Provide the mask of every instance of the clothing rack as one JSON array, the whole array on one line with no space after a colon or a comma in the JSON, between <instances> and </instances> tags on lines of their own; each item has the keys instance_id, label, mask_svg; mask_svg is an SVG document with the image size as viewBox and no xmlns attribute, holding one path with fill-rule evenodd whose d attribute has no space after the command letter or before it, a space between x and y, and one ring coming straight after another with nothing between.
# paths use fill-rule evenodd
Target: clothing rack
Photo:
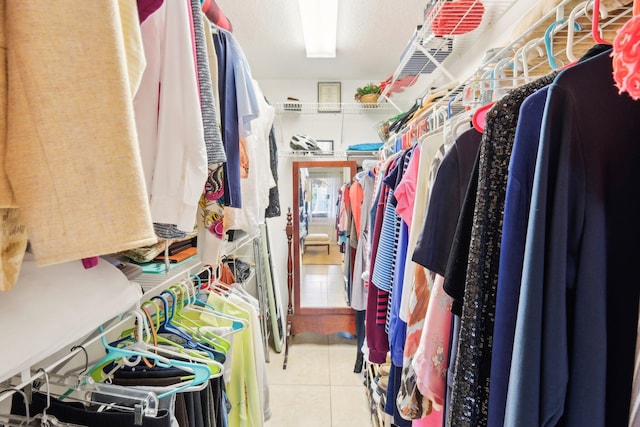
<instances>
[{"instance_id":1,"label":"clothing rack","mask_svg":"<svg viewBox=\"0 0 640 427\"><path fill-rule=\"evenodd\" d=\"M111 315L97 323L88 318L76 323L89 327L71 336L66 331L64 336L58 337L66 343L61 346L38 351L27 349L37 360L27 359L23 364L14 367L0 377L0 381L7 392L0 394L0 402L4 401L14 394L8 390L21 390L57 371L82 353L89 359L87 349L101 340L131 325L132 316L127 310ZM171 286L183 280L192 280L196 276L206 271L214 274L210 266L204 266L199 260L194 259L173 270L168 274L144 274L129 283L127 296L134 292L137 297L124 300L121 307L139 307L141 303L149 300ZM56 299L45 293L41 293L40 298L31 298L32 303L36 304L39 299L46 305L41 308L33 308L39 313L50 313L56 309ZM124 277L115 266L103 261L95 268L87 271L106 276L107 281L114 278L104 272ZM251 242L255 244L260 241L258 234L245 237L232 247L236 251ZM89 289L99 302L108 297L108 290L105 286L106 295L101 296L95 293L98 287ZM47 283L44 288L56 288L61 296L69 293L63 289L59 289L58 284ZM10 296L24 297L17 291L28 287L18 286ZM265 298L260 298L260 309L263 314L267 304ZM48 364L34 372L35 366L44 361ZM71 289L76 285L69 280L65 280L66 286ZM9 297L2 301L15 305ZM3 311L10 316L15 313L8 309ZM35 282L33 291L40 293ZM84 301L80 298L73 303L80 304ZM69 346L72 350L64 352L65 346ZM25 265L24 272L29 273L29 268ZM116 292L117 288L111 287L110 292ZM56 354L60 356L50 361ZM58 265L49 268L60 268ZM83 268L78 260L79 268ZM268 351L264 354L268 359ZM265 337L266 328L262 334ZM46 271L39 273L46 275ZM111 295L112 299L118 295ZM47 341L44 345L51 345ZM261 258L258 252L257 259ZM60 277L54 273L54 277ZM86 283L82 283L86 289Z\"/></svg>"},{"instance_id":2,"label":"clothing rack","mask_svg":"<svg viewBox=\"0 0 640 427\"><path fill-rule=\"evenodd\" d=\"M107 336L111 333L120 329L128 323L129 323L129 319L121 319L96 335L88 341L84 342L82 346L74 346L72 350L66 355L56 360L44 368L40 369L34 374L30 374L29 371L23 371L21 377L21 381L19 384L10 386L9 389L22 389L29 386L34 382L45 377L48 373L53 372L55 368L66 363L77 356L77 355L86 351L84 348L94 344L102 338ZM4 401L12 395L12 393L4 393L0 395L0 402Z\"/></svg>"}]
</instances>

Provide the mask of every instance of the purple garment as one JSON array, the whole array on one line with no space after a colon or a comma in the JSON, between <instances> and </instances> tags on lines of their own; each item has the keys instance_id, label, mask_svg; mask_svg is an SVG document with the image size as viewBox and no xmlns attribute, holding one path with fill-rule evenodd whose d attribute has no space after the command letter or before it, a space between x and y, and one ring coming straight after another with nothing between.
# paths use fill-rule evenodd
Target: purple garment
<instances>
[{"instance_id":1,"label":"purple garment","mask_svg":"<svg viewBox=\"0 0 640 427\"><path fill-rule=\"evenodd\" d=\"M91 257L87 258L84 258L81 260L83 265L85 269L89 269L94 267L98 265L99 260L98 257Z\"/></svg>"},{"instance_id":2,"label":"purple garment","mask_svg":"<svg viewBox=\"0 0 640 427\"><path fill-rule=\"evenodd\" d=\"M137 0L138 11L140 24L141 24L162 5L164 0Z\"/></svg>"}]
</instances>

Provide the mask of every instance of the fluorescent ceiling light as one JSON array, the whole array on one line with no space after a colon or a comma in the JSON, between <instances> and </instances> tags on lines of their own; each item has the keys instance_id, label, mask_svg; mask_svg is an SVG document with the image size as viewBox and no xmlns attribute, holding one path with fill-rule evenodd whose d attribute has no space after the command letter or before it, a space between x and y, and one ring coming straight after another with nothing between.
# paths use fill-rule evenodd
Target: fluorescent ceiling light
<instances>
[{"instance_id":1,"label":"fluorescent ceiling light","mask_svg":"<svg viewBox=\"0 0 640 427\"><path fill-rule=\"evenodd\" d=\"M336 40L338 0L298 0L306 51L307 58L336 58Z\"/></svg>"}]
</instances>

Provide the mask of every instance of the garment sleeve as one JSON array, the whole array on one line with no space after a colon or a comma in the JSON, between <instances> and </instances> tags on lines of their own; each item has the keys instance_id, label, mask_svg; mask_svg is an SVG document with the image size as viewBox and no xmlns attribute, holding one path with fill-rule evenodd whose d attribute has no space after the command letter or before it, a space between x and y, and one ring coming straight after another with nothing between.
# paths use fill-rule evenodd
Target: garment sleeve
<instances>
[{"instance_id":1,"label":"garment sleeve","mask_svg":"<svg viewBox=\"0 0 640 427\"><path fill-rule=\"evenodd\" d=\"M245 138L252 134L251 125L251 121L256 119L260 113L259 107L250 72L249 66L239 44L236 41L232 34L230 35L233 48L238 55L234 63L235 85L235 92L237 101L239 128L239 132L240 138Z\"/></svg>"}]
</instances>

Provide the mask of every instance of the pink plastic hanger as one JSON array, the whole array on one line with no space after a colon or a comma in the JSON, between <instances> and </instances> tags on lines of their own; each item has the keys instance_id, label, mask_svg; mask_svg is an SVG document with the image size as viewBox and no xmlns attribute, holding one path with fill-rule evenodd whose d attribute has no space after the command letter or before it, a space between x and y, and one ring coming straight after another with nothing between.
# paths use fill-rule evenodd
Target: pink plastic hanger
<instances>
[{"instance_id":1,"label":"pink plastic hanger","mask_svg":"<svg viewBox=\"0 0 640 427\"><path fill-rule=\"evenodd\" d=\"M594 0L593 16L592 23L592 37L596 43L601 44L611 44L603 39L600 34L599 22L600 20L600 0Z\"/></svg>"}]
</instances>

